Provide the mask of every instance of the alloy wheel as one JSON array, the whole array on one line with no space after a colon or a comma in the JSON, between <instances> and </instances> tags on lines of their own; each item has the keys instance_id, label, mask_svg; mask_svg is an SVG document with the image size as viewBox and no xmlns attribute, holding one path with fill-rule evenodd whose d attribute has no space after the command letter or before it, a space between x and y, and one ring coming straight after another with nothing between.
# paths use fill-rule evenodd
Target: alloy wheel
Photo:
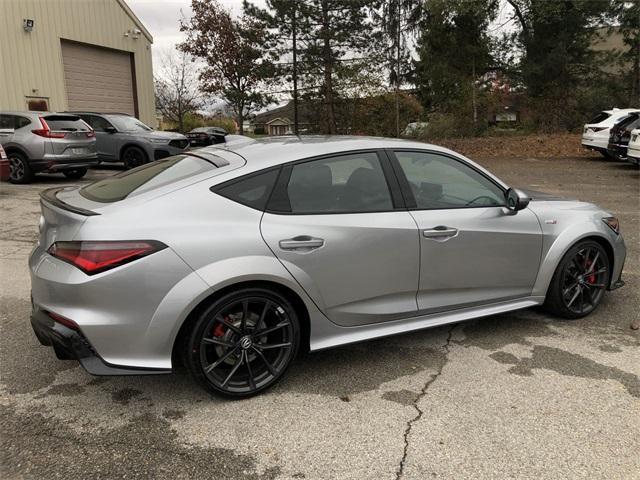
<instances>
[{"instance_id":1,"label":"alloy wheel","mask_svg":"<svg viewBox=\"0 0 640 480\"><path fill-rule=\"evenodd\" d=\"M208 382L221 392L238 395L249 395L269 385L283 373L295 352L296 337L292 320L286 310L273 299L257 296L249 296L233 300L212 312L199 341L199 354L200 366Z\"/></svg>"},{"instance_id":2,"label":"alloy wheel","mask_svg":"<svg viewBox=\"0 0 640 480\"><path fill-rule=\"evenodd\" d=\"M24 164L20 158L13 156L9 156L10 172L10 179L15 181L19 181L23 179L25 175L25 168Z\"/></svg>"},{"instance_id":3,"label":"alloy wheel","mask_svg":"<svg viewBox=\"0 0 640 480\"><path fill-rule=\"evenodd\" d=\"M561 294L565 307L574 313L582 315L591 311L598 305L604 294L608 277L607 261L604 252L597 248L586 247L579 250L565 266L561 282L562 290Z\"/></svg>"},{"instance_id":4,"label":"alloy wheel","mask_svg":"<svg viewBox=\"0 0 640 480\"><path fill-rule=\"evenodd\" d=\"M140 150L136 148L130 148L125 151L123 158L126 169L130 169L135 168L145 164L146 159L144 153Z\"/></svg>"}]
</instances>

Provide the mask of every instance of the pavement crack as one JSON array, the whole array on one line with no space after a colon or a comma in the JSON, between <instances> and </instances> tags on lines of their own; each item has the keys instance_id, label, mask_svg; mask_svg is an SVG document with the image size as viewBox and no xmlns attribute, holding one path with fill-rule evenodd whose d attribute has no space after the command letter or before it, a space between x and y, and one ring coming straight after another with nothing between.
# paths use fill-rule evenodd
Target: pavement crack
<instances>
[{"instance_id":1,"label":"pavement crack","mask_svg":"<svg viewBox=\"0 0 640 480\"><path fill-rule=\"evenodd\" d=\"M426 382L420 392L415 398L413 402L413 406L416 411L416 415L407 422L403 436L404 444L403 454L396 472L396 480L400 480L404 474L406 462L408 454L409 444L409 438L413 425L420 420L424 412L419 406L420 400L426 395L429 388L440 376L447 362L445 361L434 374L430 375L430 379ZM445 356L449 354L451 342L454 330L457 326L457 324L453 324L449 330L446 341L442 347L445 351Z\"/></svg>"}]
</instances>

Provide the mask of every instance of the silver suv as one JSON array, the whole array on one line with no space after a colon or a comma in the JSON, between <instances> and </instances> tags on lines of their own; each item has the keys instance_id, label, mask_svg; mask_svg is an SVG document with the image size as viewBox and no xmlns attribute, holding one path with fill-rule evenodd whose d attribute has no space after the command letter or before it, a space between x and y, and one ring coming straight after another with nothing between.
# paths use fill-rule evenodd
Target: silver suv
<instances>
[{"instance_id":1,"label":"silver suv","mask_svg":"<svg viewBox=\"0 0 640 480\"><path fill-rule=\"evenodd\" d=\"M86 175L87 167L99 164L97 155L95 134L89 125L76 115L42 112L0 112L0 142L7 154L10 164L9 181L13 183L29 183L37 172L62 172L67 178L78 179Z\"/></svg>"},{"instance_id":2,"label":"silver suv","mask_svg":"<svg viewBox=\"0 0 640 480\"><path fill-rule=\"evenodd\" d=\"M189 145L188 139L182 134L171 132L157 131L148 126L138 119L127 114L108 113L72 112L78 115L93 128L96 134L98 155L100 160L104 162L123 162L127 169L136 167L149 162L182 153Z\"/></svg>"}]
</instances>

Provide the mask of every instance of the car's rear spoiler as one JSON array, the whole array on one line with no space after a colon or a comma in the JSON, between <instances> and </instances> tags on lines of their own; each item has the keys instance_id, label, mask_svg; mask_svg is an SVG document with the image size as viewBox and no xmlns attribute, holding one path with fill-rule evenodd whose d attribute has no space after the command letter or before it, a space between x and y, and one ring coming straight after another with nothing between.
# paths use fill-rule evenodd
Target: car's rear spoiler
<instances>
[{"instance_id":1,"label":"car's rear spoiler","mask_svg":"<svg viewBox=\"0 0 640 480\"><path fill-rule=\"evenodd\" d=\"M85 216L93 216L100 215L100 213L74 206L65 202L61 200L57 197L57 193L63 190L68 187L55 187L42 191L40 194L41 199L54 206L61 209L74 213Z\"/></svg>"}]
</instances>

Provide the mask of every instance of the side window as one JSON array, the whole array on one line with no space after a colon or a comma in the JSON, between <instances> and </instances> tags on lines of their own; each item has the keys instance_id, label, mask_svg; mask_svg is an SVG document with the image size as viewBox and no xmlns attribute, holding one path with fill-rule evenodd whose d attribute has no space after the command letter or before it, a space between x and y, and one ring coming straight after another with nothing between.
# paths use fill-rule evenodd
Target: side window
<instances>
[{"instance_id":1,"label":"side window","mask_svg":"<svg viewBox=\"0 0 640 480\"><path fill-rule=\"evenodd\" d=\"M107 127L113 126L104 118L92 115L88 115L86 116L82 116L82 119L86 122L92 127L94 131L101 132L105 132Z\"/></svg>"},{"instance_id":2,"label":"side window","mask_svg":"<svg viewBox=\"0 0 640 480\"><path fill-rule=\"evenodd\" d=\"M367 152L344 155L296 164L291 167L291 173L285 194L288 199L291 213L297 214L363 212L389 211L393 209L392 199L379 158L375 152Z\"/></svg>"},{"instance_id":3,"label":"side window","mask_svg":"<svg viewBox=\"0 0 640 480\"><path fill-rule=\"evenodd\" d=\"M279 169L275 169L255 175L251 175L241 179L224 184L222 187L215 190L215 192L229 199L250 207L260 210L264 210L278 175Z\"/></svg>"},{"instance_id":4,"label":"side window","mask_svg":"<svg viewBox=\"0 0 640 480\"><path fill-rule=\"evenodd\" d=\"M31 122L28 118L20 116L15 116L14 119L14 128L17 129L25 127L31 124Z\"/></svg>"},{"instance_id":5,"label":"side window","mask_svg":"<svg viewBox=\"0 0 640 480\"><path fill-rule=\"evenodd\" d=\"M412 152L396 151L395 155L408 181L416 202L418 209L440 209L474 207L501 206L505 205L505 198L502 190L490 180L475 170L461 162L446 156L424 152Z\"/></svg>"},{"instance_id":6,"label":"side window","mask_svg":"<svg viewBox=\"0 0 640 480\"><path fill-rule=\"evenodd\" d=\"M14 129L14 117L11 115L0 115L0 129Z\"/></svg>"}]
</instances>

